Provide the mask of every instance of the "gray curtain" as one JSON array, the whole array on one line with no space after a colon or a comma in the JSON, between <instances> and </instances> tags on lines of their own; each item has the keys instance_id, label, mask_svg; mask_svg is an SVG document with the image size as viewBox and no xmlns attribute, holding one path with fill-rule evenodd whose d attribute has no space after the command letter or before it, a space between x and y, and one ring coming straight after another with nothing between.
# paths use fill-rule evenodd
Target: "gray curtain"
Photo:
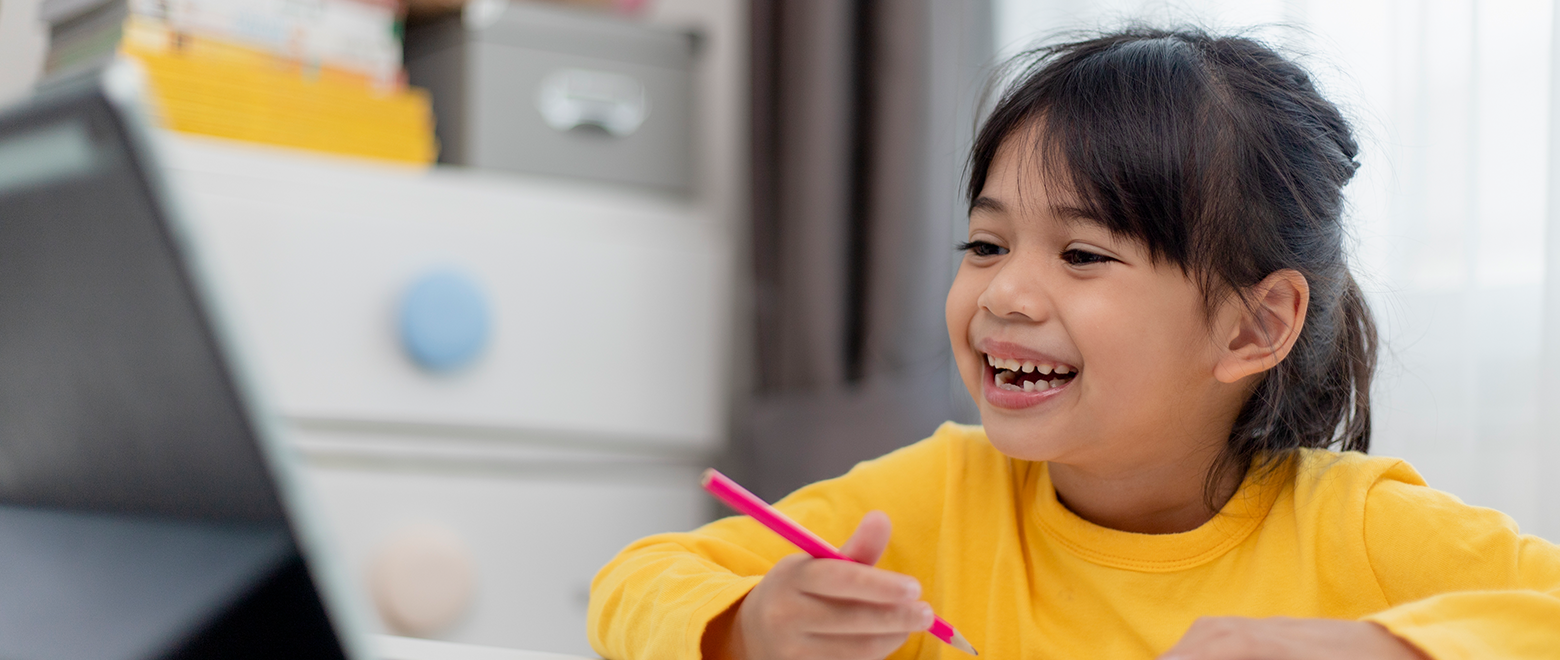
<instances>
[{"instance_id":1,"label":"gray curtain","mask_svg":"<svg viewBox=\"0 0 1560 660\"><path fill-rule=\"evenodd\" d=\"M965 218L960 187L977 104L993 61L990 0L753 0L753 124L753 392L740 404L731 465L759 494L772 500L808 482L843 474L853 464L924 438L946 419L973 421L973 407L953 371L943 318L943 300L958 260L952 246L963 237Z\"/></svg>"}]
</instances>

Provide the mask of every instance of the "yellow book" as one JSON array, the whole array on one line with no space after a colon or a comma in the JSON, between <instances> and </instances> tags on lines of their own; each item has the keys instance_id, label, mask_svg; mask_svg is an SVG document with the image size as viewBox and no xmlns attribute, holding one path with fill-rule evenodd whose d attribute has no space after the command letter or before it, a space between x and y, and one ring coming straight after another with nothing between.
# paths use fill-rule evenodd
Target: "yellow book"
<instances>
[{"instance_id":1,"label":"yellow book","mask_svg":"<svg viewBox=\"0 0 1560 660\"><path fill-rule=\"evenodd\" d=\"M357 73L320 67L314 68L241 46L175 34L154 21L132 16L127 22L121 51L141 62L147 72L163 125L177 131L336 153L428 164L437 156L430 102L425 91L407 87L399 81L376 81Z\"/></svg>"}]
</instances>

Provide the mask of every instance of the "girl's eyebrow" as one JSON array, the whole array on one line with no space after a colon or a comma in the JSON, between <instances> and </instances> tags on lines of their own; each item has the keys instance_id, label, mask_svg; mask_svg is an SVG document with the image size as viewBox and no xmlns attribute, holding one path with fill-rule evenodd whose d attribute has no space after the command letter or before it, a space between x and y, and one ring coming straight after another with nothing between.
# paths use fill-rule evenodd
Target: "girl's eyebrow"
<instances>
[{"instance_id":1,"label":"girl's eyebrow","mask_svg":"<svg viewBox=\"0 0 1560 660\"><path fill-rule=\"evenodd\" d=\"M1053 216L1066 224L1082 224L1103 225L1102 221L1092 213L1085 209L1069 205L1053 205L1050 210Z\"/></svg>"},{"instance_id":2,"label":"girl's eyebrow","mask_svg":"<svg viewBox=\"0 0 1560 660\"><path fill-rule=\"evenodd\" d=\"M970 206L970 213L972 214L976 211L981 210L1001 214L1006 212L1006 207L1003 203L992 197L982 195L973 200Z\"/></svg>"},{"instance_id":3,"label":"girl's eyebrow","mask_svg":"<svg viewBox=\"0 0 1560 660\"><path fill-rule=\"evenodd\" d=\"M1064 204L1052 204L1049 210L1051 215L1064 223L1074 225L1079 224L1100 225L1104 224L1088 210L1076 206ZM1007 213L1007 206L1001 201L995 198L983 195L978 197L971 203L970 210L971 215L977 211L985 211L1000 214Z\"/></svg>"}]
</instances>

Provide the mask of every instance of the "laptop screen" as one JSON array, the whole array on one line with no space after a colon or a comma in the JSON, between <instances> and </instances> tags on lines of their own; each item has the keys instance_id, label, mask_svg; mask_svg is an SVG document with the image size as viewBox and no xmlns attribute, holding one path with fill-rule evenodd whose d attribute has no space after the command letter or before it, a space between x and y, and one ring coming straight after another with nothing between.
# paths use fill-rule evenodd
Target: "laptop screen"
<instances>
[{"instance_id":1,"label":"laptop screen","mask_svg":"<svg viewBox=\"0 0 1560 660\"><path fill-rule=\"evenodd\" d=\"M167 216L167 210L126 117L93 81L84 81L0 114L0 658L342 657L342 651L304 564L243 401Z\"/></svg>"}]
</instances>

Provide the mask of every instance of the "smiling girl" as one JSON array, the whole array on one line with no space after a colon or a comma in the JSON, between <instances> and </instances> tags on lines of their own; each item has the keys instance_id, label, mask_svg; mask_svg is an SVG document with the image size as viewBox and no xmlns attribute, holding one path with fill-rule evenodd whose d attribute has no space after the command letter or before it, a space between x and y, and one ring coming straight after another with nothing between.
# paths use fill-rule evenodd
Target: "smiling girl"
<instances>
[{"instance_id":1,"label":"smiling girl","mask_svg":"<svg viewBox=\"0 0 1560 660\"><path fill-rule=\"evenodd\" d=\"M723 519L692 532L649 537L625 548L595 579L590 604L590 641L606 658L924 658L965 656L925 634L934 608L988 658L1560 658L1560 548L1519 532L1509 518L1431 489L1401 460L1367 457L1376 330L1345 260L1342 189L1357 169L1355 140L1336 107L1320 96L1303 70L1257 42L1190 31L1133 30L1036 51L984 123L971 153L969 239L945 309L953 356L981 415L981 428L944 424L932 437L787 496L776 507L867 565L806 557L747 517Z\"/></svg>"}]
</instances>

